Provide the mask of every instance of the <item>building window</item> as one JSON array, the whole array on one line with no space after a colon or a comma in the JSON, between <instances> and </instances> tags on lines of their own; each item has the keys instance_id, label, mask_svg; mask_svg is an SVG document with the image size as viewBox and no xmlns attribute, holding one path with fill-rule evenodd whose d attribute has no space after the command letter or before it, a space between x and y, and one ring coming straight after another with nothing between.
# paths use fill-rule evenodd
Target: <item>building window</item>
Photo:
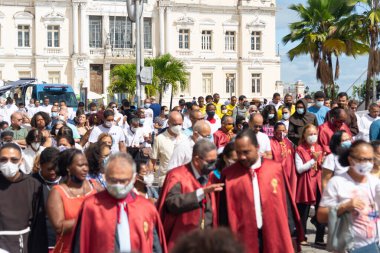
<instances>
[{"instance_id":1,"label":"building window","mask_svg":"<svg viewBox=\"0 0 380 253\"><path fill-rule=\"evenodd\" d=\"M24 78L31 78L31 72L29 71L20 71L18 72L19 76L19 79Z\"/></svg>"},{"instance_id":2,"label":"building window","mask_svg":"<svg viewBox=\"0 0 380 253\"><path fill-rule=\"evenodd\" d=\"M144 18L144 48L147 49L152 49L152 19L150 18Z\"/></svg>"},{"instance_id":3,"label":"building window","mask_svg":"<svg viewBox=\"0 0 380 253\"><path fill-rule=\"evenodd\" d=\"M235 74L227 74L226 77L226 93L235 93L235 88L236 78Z\"/></svg>"},{"instance_id":4,"label":"building window","mask_svg":"<svg viewBox=\"0 0 380 253\"><path fill-rule=\"evenodd\" d=\"M252 32L251 35L251 50L256 51L260 51L261 49L261 32Z\"/></svg>"},{"instance_id":5,"label":"building window","mask_svg":"<svg viewBox=\"0 0 380 253\"><path fill-rule=\"evenodd\" d=\"M256 93L257 94L261 93L261 74L252 74L252 93Z\"/></svg>"},{"instance_id":6,"label":"building window","mask_svg":"<svg viewBox=\"0 0 380 253\"><path fill-rule=\"evenodd\" d=\"M59 47L60 45L60 35L59 26L51 26L51 25L47 27L47 34L48 38L47 43L48 47Z\"/></svg>"},{"instance_id":7,"label":"building window","mask_svg":"<svg viewBox=\"0 0 380 253\"><path fill-rule=\"evenodd\" d=\"M202 88L203 94L212 94L212 88L213 78L212 74L208 73L204 73L206 74L202 74Z\"/></svg>"},{"instance_id":8,"label":"building window","mask_svg":"<svg viewBox=\"0 0 380 253\"><path fill-rule=\"evenodd\" d=\"M202 31L201 46L202 50L212 50L212 31Z\"/></svg>"},{"instance_id":9,"label":"building window","mask_svg":"<svg viewBox=\"0 0 380 253\"><path fill-rule=\"evenodd\" d=\"M50 72L49 70L48 75L48 82L52 84L59 84L60 82L60 73L59 71L55 72L57 71L52 71Z\"/></svg>"},{"instance_id":10,"label":"building window","mask_svg":"<svg viewBox=\"0 0 380 253\"><path fill-rule=\"evenodd\" d=\"M225 34L225 50L228 51L235 51L235 32L233 31L227 31Z\"/></svg>"},{"instance_id":11,"label":"building window","mask_svg":"<svg viewBox=\"0 0 380 253\"><path fill-rule=\"evenodd\" d=\"M114 48L132 48L132 22L126 18L124 17L112 17L111 15L110 20L110 26L111 46Z\"/></svg>"},{"instance_id":12,"label":"building window","mask_svg":"<svg viewBox=\"0 0 380 253\"><path fill-rule=\"evenodd\" d=\"M26 25L19 25L18 28L18 47L30 47L30 26Z\"/></svg>"},{"instance_id":13,"label":"building window","mask_svg":"<svg viewBox=\"0 0 380 253\"><path fill-rule=\"evenodd\" d=\"M189 41L190 31L187 29L180 29L179 32L179 49L189 49Z\"/></svg>"},{"instance_id":14,"label":"building window","mask_svg":"<svg viewBox=\"0 0 380 253\"><path fill-rule=\"evenodd\" d=\"M101 48L102 46L102 17L100 16L89 16L89 47L92 48Z\"/></svg>"}]
</instances>

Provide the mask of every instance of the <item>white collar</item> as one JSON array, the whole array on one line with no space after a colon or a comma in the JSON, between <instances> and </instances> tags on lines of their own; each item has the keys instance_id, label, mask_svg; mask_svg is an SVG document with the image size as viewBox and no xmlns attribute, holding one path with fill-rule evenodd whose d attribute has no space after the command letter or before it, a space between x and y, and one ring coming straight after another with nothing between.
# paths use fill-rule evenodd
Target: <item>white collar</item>
<instances>
[{"instance_id":1,"label":"white collar","mask_svg":"<svg viewBox=\"0 0 380 253\"><path fill-rule=\"evenodd\" d=\"M193 164L193 162L191 162L191 167L195 178L197 179L201 177L201 176Z\"/></svg>"},{"instance_id":2,"label":"white collar","mask_svg":"<svg viewBox=\"0 0 380 253\"><path fill-rule=\"evenodd\" d=\"M262 163L261 162L261 157L259 157L256 162L252 165L251 166L250 168L254 170L255 170L261 167Z\"/></svg>"}]
</instances>

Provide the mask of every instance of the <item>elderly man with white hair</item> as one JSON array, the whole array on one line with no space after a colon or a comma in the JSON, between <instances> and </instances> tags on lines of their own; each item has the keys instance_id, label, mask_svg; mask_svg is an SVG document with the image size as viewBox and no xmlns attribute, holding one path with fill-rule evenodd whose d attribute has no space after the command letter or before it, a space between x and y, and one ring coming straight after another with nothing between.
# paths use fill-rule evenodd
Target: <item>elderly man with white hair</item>
<instances>
[{"instance_id":1,"label":"elderly man with white hair","mask_svg":"<svg viewBox=\"0 0 380 253\"><path fill-rule=\"evenodd\" d=\"M136 178L136 166L134 161L130 155L126 153L117 153L111 155L105 166L105 177L107 184L106 190L98 193L85 200L78 220L73 243L74 247L73 253L79 252L84 253L90 252L93 253L116 252L167 252L164 233L160 218L155 206L148 200L133 191Z\"/></svg>"},{"instance_id":2,"label":"elderly man with white hair","mask_svg":"<svg viewBox=\"0 0 380 253\"><path fill-rule=\"evenodd\" d=\"M190 162L192 158L193 147L198 140L205 139L212 141L211 129L208 123L203 120L196 122L193 127L193 134L186 139L181 142L177 143L174 148L175 152L172 155L169 161L168 166L168 170L171 170L182 165L186 164Z\"/></svg>"}]
</instances>

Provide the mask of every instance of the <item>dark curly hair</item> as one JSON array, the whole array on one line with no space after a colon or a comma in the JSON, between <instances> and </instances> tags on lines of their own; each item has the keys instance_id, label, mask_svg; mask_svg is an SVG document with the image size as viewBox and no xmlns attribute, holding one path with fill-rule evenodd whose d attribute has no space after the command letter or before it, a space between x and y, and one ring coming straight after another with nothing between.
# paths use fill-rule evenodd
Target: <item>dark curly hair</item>
<instances>
[{"instance_id":1,"label":"dark curly hair","mask_svg":"<svg viewBox=\"0 0 380 253\"><path fill-rule=\"evenodd\" d=\"M89 166L89 173L91 174L98 175L102 170L103 172L104 168L101 158L101 152L103 148L107 146L107 144L102 142L100 144L98 143L94 143L89 146L85 151L85 155L87 159Z\"/></svg>"},{"instance_id":2,"label":"dark curly hair","mask_svg":"<svg viewBox=\"0 0 380 253\"><path fill-rule=\"evenodd\" d=\"M32 118L31 121L31 125L33 128L37 128L37 122L36 118L37 116L41 116L44 119L45 123L45 127L49 125L51 121L50 115L45 112L39 111L41 112L37 112Z\"/></svg>"},{"instance_id":3,"label":"dark curly hair","mask_svg":"<svg viewBox=\"0 0 380 253\"><path fill-rule=\"evenodd\" d=\"M33 129L29 131L25 139L26 143L29 145L30 145L37 140L42 145L46 142L46 138L45 138L40 130L36 129Z\"/></svg>"}]
</instances>

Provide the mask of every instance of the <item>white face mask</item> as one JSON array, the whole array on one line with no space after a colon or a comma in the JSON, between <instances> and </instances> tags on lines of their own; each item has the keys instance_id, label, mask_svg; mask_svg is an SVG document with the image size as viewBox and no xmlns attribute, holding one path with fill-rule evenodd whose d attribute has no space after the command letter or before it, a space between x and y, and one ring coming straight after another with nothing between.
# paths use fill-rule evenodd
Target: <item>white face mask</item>
<instances>
[{"instance_id":1,"label":"white face mask","mask_svg":"<svg viewBox=\"0 0 380 253\"><path fill-rule=\"evenodd\" d=\"M311 145L316 143L318 139L318 135L310 135L312 136L308 136L306 140L308 144L309 144Z\"/></svg>"},{"instance_id":2,"label":"white face mask","mask_svg":"<svg viewBox=\"0 0 380 253\"><path fill-rule=\"evenodd\" d=\"M352 167L355 171L357 173L364 176L368 174L373 168L373 163L369 162L365 162L363 163L355 163L353 167Z\"/></svg>"},{"instance_id":3,"label":"white face mask","mask_svg":"<svg viewBox=\"0 0 380 253\"><path fill-rule=\"evenodd\" d=\"M34 150L38 150L41 145L40 143L33 142L32 144L31 142L31 146Z\"/></svg>"},{"instance_id":4,"label":"white face mask","mask_svg":"<svg viewBox=\"0 0 380 253\"><path fill-rule=\"evenodd\" d=\"M154 180L154 176L151 172L151 174L145 175L143 177L144 182L147 186L151 186L153 184Z\"/></svg>"},{"instance_id":5,"label":"white face mask","mask_svg":"<svg viewBox=\"0 0 380 253\"><path fill-rule=\"evenodd\" d=\"M107 186L106 188L109 194L115 198L118 199L123 199L133 190L134 186L134 178L128 185L120 184L107 184Z\"/></svg>"},{"instance_id":6,"label":"white face mask","mask_svg":"<svg viewBox=\"0 0 380 253\"><path fill-rule=\"evenodd\" d=\"M282 117L284 120L288 120L290 118L290 114L288 113L284 113L282 116Z\"/></svg>"},{"instance_id":7,"label":"white face mask","mask_svg":"<svg viewBox=\"0 0 380 253\"><path fill-rule=\"evenodd\" d=\"M182 131L182 127L181 125L177 125L175 126L171 126L170 129L175 135L180 135Z\"/></svg>"},{"instance_id":8,"label":"white face mask","mask_svg":"<svg viewBox=\"0 0 380 253\"><path fill-rule=\"evenodd\" d=\"M65 121L65 117L63 115L59 115L58 118L60 121Z\"/></svg>"},{"instance_id":9,"label":"white face mask","mask_svg":"<svg viewBox=\"0 0 380 253\"><path fill-rule=\"evenodd\" d=\"M107 128L111 128L113 126L113 122L106 121L104 124L105 127Z\"/></svg>"},{"instance_id":10,"label":"white face mask","mask_svg":"<svg viewBox=\"0 0 380 253\"><path fill-rule=\"evenodd\" d=\"M15 164L9 161L10 162L4 163L0 163L0 171L3 175L4 177L8 178L12 178L16 175L19 170L20 165L19 164Z\"/></svg>"}]
</instances>

